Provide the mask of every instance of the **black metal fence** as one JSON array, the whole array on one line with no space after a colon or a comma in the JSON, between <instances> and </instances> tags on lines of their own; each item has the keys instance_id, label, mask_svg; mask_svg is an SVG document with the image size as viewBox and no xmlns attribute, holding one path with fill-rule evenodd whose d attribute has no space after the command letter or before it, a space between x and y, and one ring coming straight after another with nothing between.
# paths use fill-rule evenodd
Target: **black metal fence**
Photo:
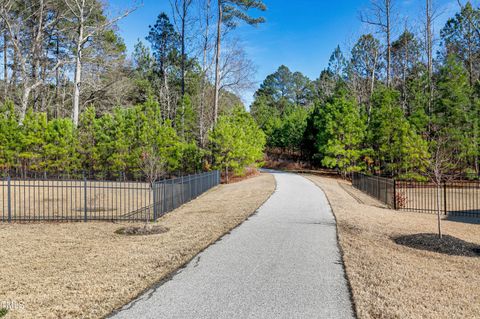
<instances>
[{"instance_id":1,"label":"black metal fence","mask_svg":"<svg viewBox=\"0 0 480 319\"><path fill-rule=\"evenodd\" d=\"M476 181L471 182L467 181L460 181L444 183L438 187L435 183L424 182L398 181L391 179L374 176L370 176L355 172L352 176L352 185L356 188L379 200L394 209L427 213L437 213L438 209L444 215L480 218L480 182Z\"/></svg>"},{"instance_id":2,"label":"black metal fence","mask_svg":"<svg viewBox=\"0 0 480 319\"><path fill-rule=\"evenodd\" d=\"M391 207L395 207L395 181L391 179L381 177L371 176L355 172L352 176L352 185L356 188L362 191L388 205Z\"/></svg>"},{"instance_id":3,"label":"black metal fence","mask_svg":"<svg viewBox=\"0 0 480 319\"><path fill-rule=\"evenodd\" d=\"M220 183L220 177L218 171L204 173L156 182L152 185L144 182L132 182L102 181L72 178L68 179L32 178L16 178L6 177L0 180L0 219L3 222L63 221L152 221L171 211Z\"/></svg>"},{"instance_id":4,"label":"black metal fence","mask_svg":"<svg viewBox=\"0 0 480 319\"><path fill-rule=\"evenodd\" d=\"M153 219L155 220L160 216L177 208L183 204L190 201L212 188L220 184L220 172L218 171L209 172L195 175L186 176L168 180L163 180L153 184L152 190L153 202L152 207Z\"/></svg>"}]
</instances>

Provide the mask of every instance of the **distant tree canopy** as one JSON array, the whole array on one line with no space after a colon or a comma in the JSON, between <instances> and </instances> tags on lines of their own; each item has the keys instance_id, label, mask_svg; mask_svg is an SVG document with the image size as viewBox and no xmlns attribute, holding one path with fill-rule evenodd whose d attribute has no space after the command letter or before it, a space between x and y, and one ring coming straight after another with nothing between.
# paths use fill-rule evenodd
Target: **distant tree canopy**
<instances>
[{"instance_id":1,"label":"distant tree canopy","mask_svg":"<svg viewBox=\"0 0 480 319\"><path fill-rule=\"evenodd\" d=\"M172 14L161 12L149 27L148 34L135 45L131 59L127 57L125 44L118 33L117 22L133 12L136 8L129 8L117 15L107 9L109 3L96 0L65 0L21 1L13 0L0 3L0 55L3 67L0 78L0 170L26 172L91 171L118 176L146 177L150 182L169 174L181 174L222 166L226 159L229 168L240 174L246 166L256 166L264 145L264 137L249 114L238 110L245 107L238 95L252 86L255 68L232 31L241 22L254 25L264 21L260 18L249 17L249 11L266 9L261 1L235 1L179 0L171 1ZM240 144L243 134L236 143L223 145L218 139L226 124L246 125L245 132L255 136ZM236 155L222 160L219 151ZM219 8L224 11L223 17L215 17ZM215 45L222 45L221 55ZM216 139L208 138L213 133ZM218 115L223 119L217 123Z\"/></svg>"},{"instance_id":2,"label":"distant tree canopy","mask_svg":"<svg viewBox=\"0 0 480 319\"><path fill-rule=\"evenodd\" d=\"M437 56L429 63L430 49L422 46L432 38L422 39L406 27L395 37L376 38L374 33L360 36L347 55L338 46L334 49L327 68L322 71L318 79L312 81L298 72L293 72L283 65L275 72L267 77L256 92L251 108L252 115L266 134L267 148L282 149L284 154L294 154L314 165L337 169L342 172L360 171L404 178L424 178L432 172L439 144L442 144L442 154L450 155L450 173L461 174L466 177L479 178L480 70L480 10L467 2L455 16L449 19L440 33L441 43ZM378 31L385 35L386 28Z\"/></svg>"}]
</instances>

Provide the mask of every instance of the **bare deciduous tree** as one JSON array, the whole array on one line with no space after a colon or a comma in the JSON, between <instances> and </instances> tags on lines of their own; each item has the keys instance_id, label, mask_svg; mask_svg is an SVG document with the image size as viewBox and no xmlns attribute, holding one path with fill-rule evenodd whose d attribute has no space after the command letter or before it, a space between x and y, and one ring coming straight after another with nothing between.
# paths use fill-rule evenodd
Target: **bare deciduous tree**
<instances>
[{"instance_id":1,"label":"bare deciduous tree","mask_svg":"<svg viewBox=\"0 0 480 319\"><path fill-rule=\"evenodd\" d=\"M442 232L441 218L442 212L442 186L449 181L455 178L455 170L457 167L460 160L454 143L448 134L436 133L432 140L432 147L431 170L430 175L436 186L436 197L437 219L438 232L439 238L442 238L443 233Z\"/></svg>"},{"instance_id":2,"label":"bare deciduous tree","mask_svg":"<svg viewBox=\"0 0 480 319\"><path fill-rule=\"evenodd\" d=\"M264 17L254 18L248 15L248 11L255 8L265 12L266 7L262 0L237 0L233 1L225 0L217 0L217 11L218 9L217 24L216 49L215 56L215 85L214 98L214 122L216 122L218 117L219 102L219 98L221 82L221 54L222 32L222 25L225 23L229 28L233 28L238 25L238 21L242 21L250 25L257 25L265 21Z\"/></svg>"},{"instance_id":3,"label":"bare deciduous tree","mask_svg":"<svg viewBox=\"0 0 480 319\"><path fill-rule=\"evenodd\" d=\"M185 83L186 61L187 56L186 49L186 44L187 32L188 24L190 24L189 10L193 0L170 0L174 12L174 16L173 14L175 24L181 29L177 31L180 35L181 47L181 93L182 99L185 94Z\"/></svg>"},{"instance_id":4,"label":"bare deciduous tree","mask_svg":"<svg viewBox=\"0 0 480 319\"><path fill-rule=\"evenodd\" d=\"M22 123L24 119L32 91L44 83L47 77L55 72L61 66L68 61L59 60L51 67L47 71L44 67L44 74L40 77L41 67L41 61L46 59L45 53L42 49L42 44L44 35L51 25L55 23L60 17L54 17L48 14L49 6L53 4L48 0L39 0L38 2L22 4L20 8L18 2L11 0L5 0L0 6L0 15L8 35L9 41L13 47L15 58L15 78L19 72L22 91L19 116L19 122ZM26 31L25 24L25 19L29 19L35 24ZM17 15L15 11L19 11L22 15ZM24 34L29 32L28 37Z\"/></svg>"},{"instance_id":5,"label":"bare deciduous tree","mask_svg":"<svg viewBox=\"0 0 480 319\"><path fill-rule=\"evenodd\" d=\"M73 85L74 89L73 94L72 120L77 127L79 116L80 94L82 79L82 73L83 53L86 45L91 41L93 37L106 30L120 20L124 18L138 8L136 7L127 10L122 14L112 19L108 19L103 22L97 21L103 10L101 3L96 0L64 0L71 16L71 22L76 30L74 39L75 47L75 65Z\"/></svg>"},{"instance_id":6,"label":"bare deciduous tree","mask_svg":"<svg viewBox=\"0 0 480 319\"><path fill-rule=\"evenodd\" d=\"M142 166L141 168L146 177L149 184L152 185L160 178L165 175L166 171L166 164L165 159L160 156L158 151L152 148L153 149L145 150L142 154Z\"/></svg>"},{"instance_id":7,"label":"bare deciduous tree","mask_svg":"<svg viewBox=\"0 0 480 319\"><path fill-rule=\"evenodd\" d=\"M255 66L249 58L237 39L235 39L225 45L224 53L220 65L220 90L227 90L238 94L254 87L255 83L252 79L257 71Z\"/></svg>"},{"instance_id":8,"label":"bare deciduous tree","mask_svg":"<svg viewBox=\"0 0 480 319\"><path fill-rule=\"evenodd\" d=\"M361 21L370 25L378 27L385 37L386 55L386 83L389 87L391 83L391 55L392 21L392 14L394 7L394 0L371 0L371 7L370 12L362 13L361 16Z\"/></svg>"}]
</instances>

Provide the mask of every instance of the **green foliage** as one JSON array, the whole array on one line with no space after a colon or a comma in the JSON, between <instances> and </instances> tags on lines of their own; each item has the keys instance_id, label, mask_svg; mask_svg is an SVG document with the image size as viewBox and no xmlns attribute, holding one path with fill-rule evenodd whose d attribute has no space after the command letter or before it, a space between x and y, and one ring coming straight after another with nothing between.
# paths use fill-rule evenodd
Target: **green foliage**
<instances>
[{"instance_id":1,"label":"green foliage","mask_svg":"<svg viewBox=\"0 0 480 319\"><path fill-rule=\"evenodd\" d=\"M281 118L277 118L277 120L273 120L273 130L271 134L270 145L293 151L298 150L302 140L307 124L307 120L309 112L308 110L302 107L290 107Z\"/></svg>"},{"instance_id":2,"label":"green foliage","mask_svg":"<svg viewBox=\"0 0 480 319\"><path fill-rule=\"evenodd\" d=\"M21 150L22 134L21 128L18 124L18 118L14 110L14 105L12 101L8 101L0 106L0 167L7 170L15 166L19 154Z\"/></svg>"},{"instance_id":3,"label":"green foliage","mask_svg":"<svg viewBox=\"0 0 480 319\"><path fill-rule=\"evenodd\" d=\"M4 308L0 308L0 318L6 316L8 313L8 309Z\"/></svg>"},{"instance_id":4,"label":"green foliage","mask_svg":"<svg viewBox=\"0 0 480 319\"><path fill-rule=\"evenodd\" d=\"M314 88L312 82L305 76L299 72L291 72L289 68L283 65L278 68L278 70L270 75L268 75L255 94L258 98L264 98L264 102L270 106L275 108L282 113L286 111L289 106L294 105L300 106L298 105L306 106L311 104Z\"/></svg>"},{"instance_id":5,"label":"green foliage","mask_svg":"<svg viewBox=\"0 0 480 319\"><path fill-rule=\"evenodd\" d=\"M193 107L191 99L189 95L185 95L181 101L180 101L175 121L175 126L178 133L183 140L187 142L193 142L195 139L195 135L197 123L197 115Z\"/></svg>"},{"instance_id":6,"label":"green foliage","mask_svg":"<svg viewBox=\"0 0 480 319\"><path fill-rule=\"evenodd\" d=\"M360 76L364 78L371 78L373 73L379 73L382 66L379 61L380 49L380 41L371 34L367 34L361 36L353 47L351 55L352 55L349 67L350 68L349 72L354 72L355 75Z\"/></svg>"},{"instance_id":7,"label":"green foliage","mask_svg":"<svg viewBox=\"0 0 480 319\"><path fill-rule=\"evenodd\" d=\"M181 151L182 156L181 157L181 162L179 165L179 170L184 173L191 173L191 174L205 170L202 163L207 153L206 151L198 147L195 143L191 142L192 143L183 143Z\"/></svg>"},{"instance_id":8,"label":"green foliage","mask_svg":"<svg viewBox=\"0 0 480 319\"><path fill-rule=\"evenodd\" d=\"M262 160L264 147L266 142L264 133L258 126L249 113L245 112L246 111L239 107L232 111L230 115L221 115L216 125L210 134L209 139L214 159L214 167L221 170L225 169L232 170L236 174L243 174L246 167L258 166L258 162Z\"/></svg>"},{"instance_id":9,"label":"green foliage","mask_svg":"<svg viewBox=\"0 0 480 319\"><path fill-rule=\"evenodd\" d=\"M32 170L43 170L45 166L45 159L42 157L44 148L46 144L46 136L45 136L47 124L47 117L45 113L35 113L30 110L29 109L23 122L22 130L23 132L21 142L21 150L19 156L22 168L28 168Z\"/></svg>"},{"instance_id":10,"label":"green foliage","mask_svg":"<svg viewBox=\"0 0 480 319\"><path fill-rule=\"evenodd\" d=\"M70 119L48 119L45 113L28 111L22 126L18 126L18 118L14 111L12 102L8 102L1 106L0 119L0 163L4 169L22 168L28 170L52 172L85 170L119 176L125 172L135 176L145 175L153 181L163 175L177 171L192 172L201 170L205 153L199 149L192 139L187 142L179 136L169 120L163 121L158 103L148 99L145 103L129 108L116 108L111 112L98 117L94 106L87 107L81 115L77 130ZM194 125L187 115L184 119L189 119L189 125Z\"/></svg>"},{"instance_id":11,"label":"green foliage","mask_svg":"<svg viewBox=\"0 0 480 319\"><path fill-rule=\"evenodd\" d=\"M426 68L420 67L411 79L410 77L406 84L406 91L408 91L407 98L408 109L407 107L408 120L416 130L416 131L424 136L427 136L430 122L429 110L428 109L430 94L428 87L428 74Z\"/></svg>"},{"instance_id":12,"label":"green foliage","mask_svg":"<svg viewBox=\"0 0 480 319\"><path fill-rule=\"evenodd\" d=\"M445 54L446 58L452 55L456 55L465 68L466 72L468 72L469 84L473 85L478 79L479 70L478 66L480 49L480 41L478 31L478 25L480 21L480 10L473 7L471 2L467 0L461 11L447 21L440 33L444 46Z\"/></svg>"},{"instance_id":13,"label":"green foliage","mask_svg":"<svg viewBox=\"0 0 480 319\"><path fill-rule=\"evenodd\" d=\"M348 95L345 89L339 88L336 94L326 103L322 105L317 105L316 111L312 113L312 121L316 128L314 139L315 143L316 151L313 155L326 167L339 169L343 172L355 171L359 170L358 161L361 154L361 150L360 146L362 142L365 128L365 124L359 113L359 109L354 99Z\"/></svg>"},{"instance_id":14,"label":"green foliage","mask_svg":"<svg viewBox=\"0 0 480 319\"><path fill-rule=\"evenodd\" d=\"M250 9L257 9L262 11L266 11L266 6L262 0L237 0L233 1L221 0L218 2L223 12L223 22L230 28L235 28L242 21L250 25L256 25L265 22L265 19L262 17L253 17L247 14Z\"/></svg>"},{"instance_id":15,"label":"green foliage","mask_svg":"<svg viewBox=\"0 0 480 319\"><path fill-rule=\"evenodd\" d=\"M399 97L399 92L385 88L381 88L374 93L372 98L373 110L371 120L368 127L368 143L372 148L374 152L377 166L374 168L389 174L405 174L415 172L425 172L427 168L429 156L427 142L418 135L415 130L406 119L400 106Z\"/></svg>"},{"instance_id":16,"label":"green foliage","mask_svg":"<svg viewBox=\"0 0 480 319\"><path fill-rule=\"evenodd\" d=\"M435 100L432 118L432 143L431 148L433 152L441 141L445 144L446 152L454 156L458 160L450 162L458 164L457 166L466 166L478 156L478 103L472 99L472 89L469 84L469 79L467 71L454 55L450 55L445 64L440 71L437 87L437 95Z\"/></svg>"},{"instance_id":17,"label":"green foliage","mask_svg":"<svg viewBox=\"0 0 480 319\"><path fill-rule=\"evenodd\" d=\"M180 39L180 35L175 30L175 28L167 14L163 12L158 15L156 23L152 26L149 26L150 29L149 34L146 38L150 43L159 66L159 71L163 74L169 66L174 63L175 54L179 51Z\"/></svg>"},{"instance_id":18,"label":"green foliage","mask_svg":"<svg viewBox=\"0 0 480 319\"><path fill-rule=\"evenodd\" d=\"M444 129L460 130L468 120L469 111L471 106L470 96L472 92L468 82L468 74L462 65L458 62L456 57L452 55L447 59L446 65L440 70L439 79L437 83L437 91L438 93L435 105L433 120L437 130ZM454 134L460 133L455 130Z\"/></svg>"},{"instance_id":19,"label":"green foliage","mask_svg":"<svg viewBox=\"0 0 480 319\"><path fill-rule=\"evenodd\" d=\"M253 117L262 130L263 130L269 139L272 135L276 127L280 125L280 111L275 107L270 105L266 96L261 95L257 97L250 108L250 112ZM273 145L275 141L268 141L268 145Z\"/></svg>"},{"instance_id":20,"label":"green foliage","mask_svg":"<svg viewBox=\"0 0 480 319\"><path fill-rule=\"evenodd\" d=\"M71 120L69 119L53 119L47 122L45 137L45 143L42 156L44 158L45 164L43 168L48 171L61 171L66 169L71 170L77 170L80 168L80 164L77 152L78 142L76 135L75 129Z\"/></svg>"}]
</instances>

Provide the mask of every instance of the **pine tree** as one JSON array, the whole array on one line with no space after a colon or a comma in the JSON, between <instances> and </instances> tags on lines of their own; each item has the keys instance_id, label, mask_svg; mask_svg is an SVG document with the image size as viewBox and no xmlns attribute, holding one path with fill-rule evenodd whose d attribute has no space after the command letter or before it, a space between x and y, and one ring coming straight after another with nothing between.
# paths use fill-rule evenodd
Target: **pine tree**
<instances>
[{"instance_id":1,"label":"pine tree","mask_svg":"<svg viewBox=\"0 0 480 319\"><path fill-rule=\"evenodd\" d=\"M471 101L472 90L469 84L469 76L465 69L455 56L450 55L445 64L440 71L437 86L437 95L435 100L432 119L433 125L433 133L434 139L443 136L447 137L453 153L466 164L470 150L476 143L474 134L476 125L474 121L477 117L476 110L476 105Z\"/></svg>"},{"instance_id":2,"label":"pine tree","mask_svg":"<svg viewBox=\"0 0 480 319\"><path fill-rule=\"evenodd\" d=\"M263 158L263 152L265 144L265 135L255 122L251 115L246 112L242 108L238 107L233 111L231 115L222 115L219 119L215 127L209 136L209 139L214 157L214 167L220 170L226 170L228 179L228 171L232 171L236 174L243 174L246 167L256 167Z\"/></svg>"},{"instance_id":3,"label":"pine tree","mask_svg":"<svg viewBox=\"0 0 480 319\"><path fill-rule=\"evenodd\" d=\"M75 128L72 121L69 119L53 119L48 121L45 134L45 144L43 150L43 155L45 163L44 167L47 171L54 172L74 172L78 170L80 165L77 149L77 138L75 132Z\"/></svg>"},{"instance_id":4,"label":"pine tree","mask_svg":"<svg viewBox=\"0 0 480 319\"><path fill-rule=\"evenodd\" d=\"M361 154L361 146L364 136L365 124L359 113L358 105L341 85L332 99L320 107L317 120L318 132L316 139L316 143L318 150L317 157L321 158L322 165L331 168L337 168L345 175L347 172L359 170L360 166L358 162Z\"/></svg>"},{"instance_id":5,"label":"pine tree","mask_svg":"<svg viewBox=\"0 0 480 319\"><path fill-rule=\"evenodd\" d=\"M19 154L22 148L23 137L21 128L18 124L18 117L15 111L13 101L6 101L0 108L0 166L3 171L8 171L18 165L18 160Z\"/></svg>"},{"instance_id":6,"label":"pine tree","mask_svg":"<svg viewBox=\"0 0 480 319\"><path fill-rule=\"evenodd\" d=\"M368 127L368 145L371 146L376 158L376 170L384 174L393 175L401 175L415 177L420 173L425 173L427 168L429 155L428 150L428 145L415 131L415 130L406 119L400 105L400 93L396 90L380 87L374 94L372 98L373 109L372 118Z\"/></svg>"},{"instance_id":7,"label":"pine tree","mask_svg":"<svg viewBox=\"0 0 480 319\"><path fill-rule=\"evenodd\" d=\"M19 157L23 171L33 170L34 171L43 171L46 165L44 155L44 149L46 142L45 136L47 125L47 117L45 113L41 113L33 112L31 109L27 111L22 127L22 133L21 150Z\"/></svg>"}]
</instances>

